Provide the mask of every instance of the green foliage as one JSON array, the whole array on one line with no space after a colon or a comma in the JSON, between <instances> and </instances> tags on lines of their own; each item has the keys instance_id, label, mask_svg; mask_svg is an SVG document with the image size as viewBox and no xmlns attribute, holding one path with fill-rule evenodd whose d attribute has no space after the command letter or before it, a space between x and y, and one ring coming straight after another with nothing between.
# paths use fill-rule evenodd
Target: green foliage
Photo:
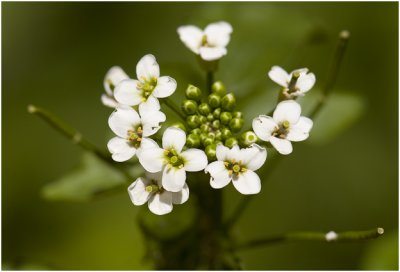
<instances>
[{"instance_id":1,"label":"green foliage","mask_svg":"<svg viewBox=\"0 0 400 272\"><path fill-rule=\"evenodd\" d=\"M104 162L94 155L89 153L84 153L80 165L75 169L53 182L44 186L41 193L44 198L48 200L84 201L89 200L97 195L104 193L110 190L117 189L126 190L126 176L120 171ZM139 176L143 170L139 165L136 165L131 168L132 176Z\"/></svg>"}]
</instances>

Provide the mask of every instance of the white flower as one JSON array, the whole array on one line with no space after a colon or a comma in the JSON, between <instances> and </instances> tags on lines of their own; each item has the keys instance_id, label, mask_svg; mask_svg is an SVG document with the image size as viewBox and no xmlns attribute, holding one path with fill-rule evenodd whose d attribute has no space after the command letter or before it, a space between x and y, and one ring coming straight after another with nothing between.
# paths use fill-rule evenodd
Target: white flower
<instances>
[{"instance_id":1,"label":"white flower","mask_svg":"<svg viewBox=\"0 0 400 272\"><path fill-rule=\"evenodd\" d=\"M139 107L140 116L134 109L126 106L120 106L110 115L108 122L111 129L117 136L111 139L108 143L108 148L111 153L114 160L120 162L128 160L134 156L141 148L147 145L153 145L154 141L148 138L146 138L156 133L160 128L159 122L165 122L166 118L164 113L160 111L160 106L158 100L152 96L146 104L141 104Z\"/></svg>"},{"instance_id":2,"label":"white flower","mask_svg":"<svg viewBox=\"0 0 400 272\"><path fill-rule=\"evenodd\" d=\"M192 148L182 151L183 148L186 142L186 135L184 131L178 128L170 127L163 133L162 144L163 148L161 148L156 144L142 149L139 157L139 161L146 170L153 173L163 171L162 180L162 185L167 191L176 192L182 190L186 179L186 171L191 172L202 171L208 165L207 157L202 150Z\"/></svg>"},{"instance_id":3,"label":"white flower","mask_svg":"<svg viewBox=\"0 0 400 272\"><path fill-rule=\"evenodd\" d=\"M106 93L101 96L101 100L104 105L112 108L116 108L118 106L118 102L115 100L113 92L115 88L122 80L129 79L129 76L123 71L121 67L117 66L112 66L114 67L110 68L105 77L103 83Z\"/></svg>"},{"instance_id":4,"label":"white flower","mask_svg":"<svg viewBox=\"0 0 400 272\"><path fill-rule=\"evenodd\" d=\"M185 183L181 191L175 192L170 192L164 189L161 184L161 180L162 172L156 173L150 173L146 172L146 178L139 178L128 187L128 192L130 196L132 203L137 206L142 205L148 202L148 206L151 212L158 215L163 215L171 212L173 208L173 204L183 204L188 200L189 196L189 188Z\"/></svg>"},{"instance_id":5,"label":"white flower","mask_svg":"<svg viewBox=\"0 0 400 272\"><path fill-rule=\"evenodd\" d=\"M292 153L292 146L291 141L296 141L294 142L302 141L308 138L311 129L313 125L313 121L306 117L301 116L301 108L299 104L292 100L288 100L279 103L274 112L272 117L261 115L253 120L252 126L255 133L261 140L270 142L279 153L286 155Z\"/></svg>"},{"instance_id":6,"label":"white flower","mask_svg":"<svg viewBox=\"0 0 400 272\"><path fill-rule=\"evenodd\" d=\"M206 61L211 61L219 59L228 53L226 47L230 40L230 35L232 31L232 27L229 23L221 21L222 22L218 22L210 24L204 29L204 31L197 27L192 25L184 26L179 27L177 30L181 40L188 48L196 54L201 56L202 59Z\"/></svg>"},{"instance_id":7,"label":"white flower","mask_svg":"<svg viewBox=\"0 0 400 272\"><path fill-rule=\"evenodd\" d=\"M266 149L263 148L255 144L248 148L240 149L236 144L230 149L219 143L216 150L217 161L211 163L205 168L205 172L211 175L210 183L211 187L218 189L224 187L232 181L235 188L242 194L256 194L260 192L261 188L261 184L259 176L254 172L262 166L266 160L267 154Z\"/></svg>"},{"instance_id":8,"label":"white flower","mask_svg":"<svg viewBox=\"0 0 400 272\"><path fill-rule=\"evenodd\" d=\"M298 69L293 71L289 74L279 66L273 66L268 74L271 80L272 80L284 88L284 94L289 98L297 96L302 96L311 89L314 85L316 81L316 76L312 73L308 73L308 69L304 68ZM293 75L298 76L296 81Z\"/></svg>"},{"instance_id":9,"label":"white flower","mask_svg":"<svg viewBox=\"0 0 400 272\"><path fill-rule=\"evenodd\" d=\"M136 67L137 80L127 79L120 82L116 87L114 93L115 99L121 104L133 106L148 102L150 97L157 98L164 98L173 94L176 89L177 85L176 81L172 78L168 76L160 76L160 71L159 66L154 56L149 54L141 58Z\"/></svg>"}]
</instances>

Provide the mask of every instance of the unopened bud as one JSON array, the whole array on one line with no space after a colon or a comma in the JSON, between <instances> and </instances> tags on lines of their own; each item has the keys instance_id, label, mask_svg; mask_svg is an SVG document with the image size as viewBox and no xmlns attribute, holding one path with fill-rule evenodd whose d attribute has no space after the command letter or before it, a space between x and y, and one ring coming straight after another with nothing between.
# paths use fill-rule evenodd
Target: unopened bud
<instances>
[{"instance_id":1,"label":"unopened bud","mask_svg":"<svg viewBox=\"0 0 400 272\"><path fill-rule=\"evenodd\" d=\"M243 118L243 113L239 111L235 111L232 113L232 117L235 118Z\"/></svg>"},{"instance_id":2,"label":"unopened bud","mask_svg":"<svg viewBox=\"0 0 400 272\"><path fill-rule=\"evenodd\" d=\"M231 130L227 128L223 128L221 131L222 140L223 139L225 140L231 137L232 135L232 134Z\"/></svg>"},{"instance_id":3,"label":"unopened bud","mask_svg":"<svg viewBox=\"0 0 400 272\"><path fill-rule=\"evenodd\" d=\"M199 135L195 134L193 132L187 136L186 145L191 148L196 148L200 146L200 139Z\"/></svg>"},{"instance_id":4,"label":"unopened bud","mask_svg":"<svg viewBox=\"0 0 400 272\"><path fill-rule=\"evenodd\" d=\"M201 97L201 90L198 88L194 86L189 84L185 92L186 97L189 99L194 99L192 100L200 101Z\"/></svg>"},{"instance_id":5,"label":"unopened bud","mask_svg":"<svg viewBox=\"0 0 400 272\"><path fill-rule=\"evenodd\" d=\"M244 120L240 118L234 118L230 121L229 125L232 131L236 132L240 130L242 127L244 123Z\"/></svg>"},{"instance_id":6,"label":"unopened bud","mask_svg":"<svg viewBox=\"0 0 400 272\"><path fill-rule=\"evenodd\" d=\"M192 100L186 100L182 101L182 110L188 115L190 115L196 113L197 109L197 105L196 101Z\"/></svg>"},{"instance_id":7,"label":"unopened bud","mask_svg":"<svg viewBox=\"0 0 400 272\"><path fill-rule=\"evenodd\" d=\"M221 104L223 109L227 111L231 111L235 108L236 104L236 99L233 93L227 93L222 99Z\"/></svg>"},{"instance_id":8,"label":"unopened bud","mask_svg":"<svg viewBox=\"0 0 400 272\"><path fill-rule=\"evenodd\" d=\"M185 133L186 131L186 127L180 122L176 122L174 123L170 126L178 128L184 131Z\"/></svg>"},{"instance_id":9,"label":"unopened bud","mask_svg":"<svg viewBox=\"0 0 400 272\"><path fill-rule=\"evenodd\" d=\"M205 152L207 156L209 161L212 161L216 159L216 144L212 144L208 145L205 149Z\"/></svg>"},{"instance_id":10,"label":"unopened bud","mask_svg":"<svg viewBox=\"0 0 400 272\"><path fill-rule=\"evenodd\" d=\"M198 116L196 115L191 115L189 116L188 116L186 120L187 120L187 123L190 128L196 128L200 126L200 121Z\"/></svg>"},{"instance_id":11,"label":"unopened bud","mask_svg":"<svg viewBox=\"0 0 400 272\"><path fill-rule=\"evenodd\" d=\"M207 137L211 138L213 141L215 138L215 133L213 132L209 132L207 135Z\"/></svg>"},{"instance_id":12,"label":"unopened bud","mask_svg":"<svg viewBox=\"0 0 400 272\"><path fill-rule=\"evenodd\" d=\"M220 115L220 119L222 124L227 125L228 125L230 121L232 118L232 114L229 112L222 112Z\"/></svg>"},{"instance_id":13,"label":"unopened bud","mask_svg":"<svg viewBox=\"0 0 400 272\"><path fill-rule=\"evenodd\" d=\"M198 110L202 115L207 116L211 111L211 110L210 106L206 103L202 103L198 106Z\"/></svg>"},{"instance_id":14,"label":"unopened bud","mask_svg":"<svg viewBox=\"0 0 400 272\"><path fill-rule=\"evenodd\" d=\"M212 126L215 130L216 129L220 128L220 124L221 126L220 121L221 120L215 120L212 122Z\"/></svg>"},{"instance_id":15,"label":"unopened bud","mask_svg":"<svg viewBox=\"0 0 400 272\"><path fill-rule=\"evenodd\" d=\"M200 115L199 118L201 124L204 124L208 121L206 116Z\"/></svg>"},{"instance_id":16,"label":"unopened bud","mask_svg":"<svg viewBox=\"0 0 400 272\"><path fill-rule=\"evenodd\" d=\"M241 142L245 145L250 145L256 142L257 141L257 137L255 133L252 131L245 131L241 136Z\"/></svg>"},{"instance_id":17,"label":"unopened bud","mask_svg":"<svg viewBox=\"0 0 400 272\"><path fill-rule=\"evenodd\" d=\"M215 133L215 140L222 140L222 132L219 130L218 129Z\"/></svg>"},{"instance_id":18,"label":"unopened bud","mask_svg":"<svg viewBox=\"0 0 400 272\"><path fill-rule=\"evenodd\" d=\"M221 97L218 95L213 93L208 96L208 103L212 108L216 108L219 107L219 106L221 102Z\"/></svg>"},{"instance_id":19,"label":"unopened bud","mask_svg":"<svg viewBox=\"0 0 400 272\"><path fill-rule=\"evenodd\" d=\"M222 97L226 94L226 90L224 85L221 81L217 81L213 83L212 88L212 92Z\"/></svg>"},{"instance_id":20,"label":"unopened bud","mask_svg":"<svg viewBox=\"0 0 400 272\"><path fill-rule=\"evenodd\" d=\"M201 133L201 129L200 128L196 128L192 130L191 133L194 134L200 135Z\"/></svg>"},{"instance_id":21,"label":"unopened bud","mask_svg":"<svg viewBox=\"0 0 400 272\"><path fill-rule=\"evenodd\" d=\"M209 129L209 125L206 124L202 124L200 127L201 132L208 132L210 128Z\"/></svg>"},{"instance_id":22,"label":"unopened bud","mask_svg":"<svg viewBox=\"0 0 400 272\"><path fill-rule=\"evenodd\" d=\"M213 115L215 119L219 119L221 112L221 108L217 108L213 111Z\"/></svg>"},{"instance_id":23,"label":"unopened bud","mask_svg":"<svg viewBox=\"0 0 400 272\"><path fill-rule=\"evenodd\" d=\"M200 136L200 139L201 143L205 143L204 142L207 137L207 133L204 133L200 134L199 138Z\"/></svg>"},{"instance_id":24,"label":"unopened bud","mask_svg":"<svg viewBox=\"0 0 400 272\"><path fill-rule=\"evenodd\" d=\"M201 142L204 144L202 145L207 146L211 144L214 143L214 139L208 136L204 139L205 140Z\"/></svg>"},{"instance_id":25,"label":"unopened bud","mask_svg":"<svg viewBox=\"0 0 400 272\"><path fill-rule=\"evenodd\" d=\"M214 117L212 113L211 113L207 115L207 120L210 121L210 122L214 120Z\"/></svg>"},{"instance_id":26,"label":"unopened bud","mask_svg":"<svg viewBox=\"0 0 400 272\"><path fill-rule=\"evenodd\" d=\"M232 137L231 137L225 140L225 146L229 147L227 148L231 148L235 145L239 143L238 142L236 138Z\"/></svg>"}]
</instances>

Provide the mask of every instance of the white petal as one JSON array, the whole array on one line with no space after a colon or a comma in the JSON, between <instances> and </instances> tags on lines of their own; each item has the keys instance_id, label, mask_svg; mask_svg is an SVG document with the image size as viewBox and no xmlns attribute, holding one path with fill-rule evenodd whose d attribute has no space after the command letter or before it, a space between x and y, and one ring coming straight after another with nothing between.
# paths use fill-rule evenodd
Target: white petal
<instances>
[{"instance_id":1,"label":"white petal","mask_svg":"<svg viewBox=\"0 0 400 272\"><path fill-rule=\"evenodd\" d=\"M107 146L109 150L112 155L113 160L120 162L126 161L130 159L134 156L136 152L136 148L130 145L129 141L125 139L118 137L114 137L108 142Z\"/></svg>"},{"instance_id":2,"label":"white petal","mask_svg":"<svg viewBox=\"0 0 400 272\"><path fill-rule=\"evenodd\" d=\"M231 160L235 160L237 161L241 160L241 154L240 149L238 145L234 145L227 153L226 156L226 160L233 161Z\"/></svg>"},{"instance_id":3,"label":"white petal","mask_svg":"<svg viewBox=\"0 0 400 272\"><path fill-rule=\"evenodd\" d=\"M253 121L252 126L255 133L261 140L265 141L269 141L269 139L276 128L278 127L272 117L264 115L260 115L259 117L253 119Z\"/></svg>"},{"instance_id":4,"label":"white petal","mask_svg":"<svg viewBox=\"0 0 400 272\"><path fill-rule=\"evenodd\" d=\"M203 36L204 35L202 30L195 26L189 25L187 26L182 26L177 29L177 31L182 42L192 51L197 54L199 54L199 49L201 45Z\"/></svg>"},{"instance_id":5,"label":"white petal","mask_svg":"<svg viewBox=\"0 0 400 272\"><path fill-rule=\"evenodd\" d=\"M225 22L219 22L210 24L205 28L204 32L207 37L207 43L212 47L226 47L228 44L230 40L230 35L232 32L232 27L229 23Z\"/></svg>"},{"instance_id":6,"label":"white petal","mask_svg":"<svg viewBox=\"0 0 400 272\"><path fill-rule=\"evenodd\" d=\"M271 137L270 140L270 142L273 146L280 154L287 155L291 153L293 148L292 149L292 145L290 141L286 139L282 139L275 137Z\"/></svg>"},{"instance_id":7,"label":"white petal","mask_svg":"<svg viewBox=\"0 0 400 272\"><path fill-rule=\"evenodd\" d=\"M218 144L216 148L216 154L217 160L221 161L225 161L226 159L226 157L229 151L229 148L225 146L222 144Z\"/></svg>"},{"instance_id":8,"label":"white petal","mask_svg":"<svg viewBox=\"0 0 400 272\"><path fill-rule=\"evenodd\" d=\"M133 204L138 206L143 204L147 202L151 194L152 193L147 192L145 188L151 183L149 181L145 179L140 177L128 187L128 193Z\"/></svg>"},{"instance_id":9,"label":"white petal","mask_svg":"<svg viewBox=\"0 0 400 272\"><path fill-rule=\"evenodd\" d=\"M287 121L292 125L298 122L301 112L301 107L298 103L293 100L287 100L279 103L276 108L273 114L273 118L275 122L279 124L280 123L286 121Z\"/></svg>"},{"instance_id":10,"label":"white petal","mask_svg":"<svg viewBox=\"0 0 400 272\"><path fill-rule=\"evenodd\" d=\"M140 148L141 150L145 150L151 148L156 148L156 149L160 147L158 145L153 139L149 138L142 138L141 145L140 143Z\"/></svg>"},{"instance_id":11,"label":"white petal","mask_svg":"<svg viewBox=\"0 0 400 272\"><path fill-rule=\"evenodd\" d=\"M268 75L272 81L273 80L276 83L283 87L288 87L289 82L290 78L287 72L280 67L278 66L273 66L269 72Z\"/></svg>"},{"instance_id":12,"label":"white petal","mask_svg":"<svg viewBox=\"0 0 400 272\"><path fill-rule=\"evenodd\" d=\"M161 127L159 123L165 121L166 117L164 113L160 111L154 111L156 112L151 112L143 117L142 118L143 132L143 136L146 137L150 136L156 133Z\"/></svg>"},{"instance_id":13,"label":"white petal","mask_svg":"<svg viewBox=\"0 0 400 272\"><path fill-rule=\"evenodd\" d=\"M158 111L160 110L160 104L158 100L158 99L151 95L150 95L145 102L141 103L139 106L139 113L142 118L147 112Z\"/></svg>"},{"instance_id":14,"label":"white petal","mask_svg":"<svg viewBox=\"0 0 400 272\"><path fill-rule=\"evenodd\" d=\"M155 194L149 199L148 206L151 212L158 215L163 215L171 212L173 208L172 201L172 194L169 192L164 192L160 194Z\"/></svg>"},{"instance_id":15,"label":"white petal","mask_svg":"<svg viewBox=\"0 0 400 272\"><path fill-rule=\"evenodd\" d=\"M166 76L162 76L157 79L157 84L155 88L152 93L153 96L159 98L164 98L169 96L173 94L175 91L177 87L177 82L172 77Z\"/></svg>"},{"instance_id":16,"label":"white petal","mask_svg":"<svg viewBox=\"0 0 400 272\"><path fill-rule=\"evenodd\" d=\"M116 100L120 103L125 105L134 106L139 104L143 101L142 90L137 87L138 81L136 80L127 79L120 82L116 87L114 91L114 96Z\"/></svg>"},{"instance_id":17,"label":"white petal","mask_svg":"<svg viewBox=\"0 0 400 272\"><path fill-rule=\"evenodd\" d=\"M307 74L303 73L305 74L301 74L296 83L296 87L298 88L300 92L304 93L308 91L314 86L316 79L314 74L312 73Z\"/></svg>"},{"instance_id":18,"label":"white petal","mask_svg":"<svg viewBox=\"0 0 400 272\"><path fill-rule=\"evenodd\" d=\"M189 196L189 188L186 183L185 184L182 190L178 192L172 192L172 203L175 204L182 204L186 202L188 200Z\"/></svg>"},{"instance_id":19,"label":"white petal","mask_svg":"<svg viewBox=\"0 0 400 272\"><path fill-rule=\"evenodd\" d=\"M247 168L254 171L260 168L265 162L267 157L267 153L266 149L254 143L251 147L247 148L241 150L243 163L246 167Z\"/></svg>"},{"instance_id":20,"label":"white petal","mask_svg":"<svg viewBox=\"0 0 400 272\"><path fill-rule=\"evenodd\" d=\"M228 171L225 167L224 162L220 161L216 161L211 163L205 168L205 173L210 173L211 178L210 179L210 183L211 187L217 189L225 187L231 181L231 177L229 175Z\"/></svg>"},{"instance_id":21,"label":"white petal","mask_svg":"<svg viewBox=\"0 0 400 272\"><path fill-rule=\"evenodd\" d=\"M186 135L184 131L178 128L174 127L170 127L165 130L165 131L163 135L162 142L163 148L166 149L170 149L172 148L176 150L174 151L181 152L182 149L186 142Z\"/></svg>"},{"instance_id":22,"label":"white petal","mask_svg":"<svg viewBox=\"0 0 400 272\"><path fill-rule=\"evenodd\" d=\"M248 170L236 176L234 176L232 181L235 188L241 193L246 195L251 194L256 194L260 192L261 190L261 182L259 176L254 172L250 170Z\"/></svg>"},{"instance_id":23,"label":"white petal","mask_svg":"<svg viewBox=\"0 0 400 272\"><path fill-rule=\"evenodd\" d=\"M227 51L226 48L222 47L201 47L199 51L200 53L201 58L206 61L211 61L219 59L223 56L226 55Z\"/></svg>"},{"instance_id":24,"label":"white petal","mask_svg":"<svg viewBox=\"0 0 400 272\"><path fill-rule=\"evenodd\" d=\"M165 190L172 192L178 192L182 190L185 184L186 178L186 172L184 168L179 169L174 167L166 166L164 169L162 179L162 185Z\"/></svg>"},{"instance_id":25,"label":"white petal","mask_svg":"<svg viewBox=\"0 0 400 272\"><path fill-rule=\"evenodd\" d=\"M185 151L181 153L181 155L184 159L185 163L184 162L184 167L186 171L191 172L201 171L202 170L207 166L208 162L206 154L201 150L192 148Z\"/></svg>"},{"instance_id":26,"label":"white petal","mask_svg":"<svg viewBox=\"0 0 400 272\"><path fill-rule=\"evenodd\" d=\"M294 125L291 127L289 133L288 133L286 138L291 141L302 141L308 138L309 134L310 131L313 125L313 121L310 119L306 117L300 117L299 121Z\"/></svg>"},{"instance_id":27,"label":"white petal","mask_svg":"<svg viewBox=\"0 0 400 272\"><path fill-rule=\"evenodd\" d=\"M113 94L113 90L122 80L129 79L129 76L125 73L121 67L117 66L112 66L114 67L110 68L105 77L104 80L103 84L106 91L109 95L112 95Z\"/></svg>"},{"instance_id":28,"label":"white petal","mask_svg":"<svg viewBox=\"0 0 400 272\"><path fill-rule=\"evenodd\" d=\"M141 58L136 67L136 69L137 79L141 81L153 79L151 78L158 78L160 74L159 67L155 57L153 55L149 54Z\"/></svg>"},{"instance_id":29,"label":"white petal","mask_svg":"<svg viewBox=\"0 0 400 272\"><path fill-rule=\"evenodd\" d=\"M118 107L110 116L108 120L108 122L109 126L114 133L119 136L125 138L128 136L128 130L130 130L134 128L139 125L141 121L139 116L138 114L134 109L126 107Z\"/></svg>"},{"instance_id":30,"label":"white petal","mask_svg":"<svg viewBox=\"0 0 400 272\"><path fill-rule=\"evenodd\" d=\"M101 99L101 100L103 104L104 105L108 107L115 108L118 106L118 102L112 97L109 96L105 94L102 94Z\"/></svg>"},{"instance_id":31,"label":"white petal","mask_svg":"<svg viewBox=\"0 0 400 272\"><path fill-rule=\"evenodd\" d=\"M161 171L163 167L164 161L164 150L160 148L141 148L139 153L138 154L139 161L145 170L149 172L154 173Z\"/></svg>"}]
</instances>

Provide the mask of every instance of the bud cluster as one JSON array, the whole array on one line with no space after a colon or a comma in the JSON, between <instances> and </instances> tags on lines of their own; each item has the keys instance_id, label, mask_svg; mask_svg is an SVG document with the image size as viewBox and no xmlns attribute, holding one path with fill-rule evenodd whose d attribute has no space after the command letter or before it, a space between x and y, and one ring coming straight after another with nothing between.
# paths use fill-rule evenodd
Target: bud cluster
<instances>
[{"instance_id":1,"label":"bud cluster","mask_svg":"<svg viewBox=\"0 0 400 272\"><path fill-rule=\"evenodd\" d=\"M233 93L227 93L225 86L221 81L213 82L211 93L207 97L203 98L202 92L197 86L189 85L185 92L186 99L182 103L182 109L186 116L187 125L189 129L187 136L186 146L196 148L202 147L205 151L209 160L215 160L216 156L216 148L217 144L221 143L230 148L237 144L242 143L246 145L250 145L249 138L253 140L252 144L258 138L254 135L249 137L249 131L238 137L234 135L242 129L244 122L242 112L235 111L236 103L236 99Z\"/></svg>"}]
</instances>

